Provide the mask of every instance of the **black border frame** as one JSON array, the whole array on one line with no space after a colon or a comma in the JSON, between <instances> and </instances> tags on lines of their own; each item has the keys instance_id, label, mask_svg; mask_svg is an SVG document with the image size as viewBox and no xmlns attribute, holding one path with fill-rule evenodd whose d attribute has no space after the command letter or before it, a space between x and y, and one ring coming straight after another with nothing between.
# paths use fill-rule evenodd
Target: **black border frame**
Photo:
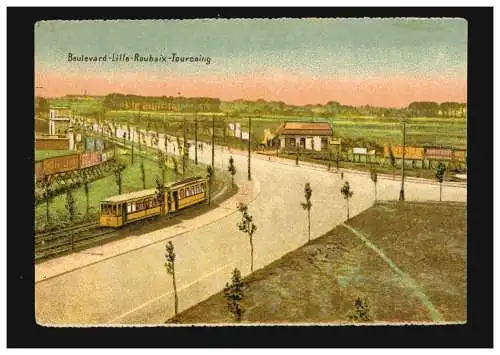
<instances>
[{"instance_id":1,"label":"black border frame","mask_svg":"<svg viewBox=\"0 0 500 355\"><path fill-rule=\"evenodd\" d=\"M392 7L362 8L331 7L325 8L173 8L63 8L59 7L31 8L8 7L7 11L8 112L8 163L7 178L10 183L7 218L8 223L7 252L7 346L28 348L39 347L185 347L189 348L212 347L280 347L284 348L301 347L317 348L324 347L493 347L493 199L488 192L492 190L493 136L493 7L427 8L396 8ZM179 19L202 18L276 18L281 17L459 17L468 20L468 111L471 118L468 122L469 170L468 195L468 322L464 325L426 326L324 327L190 327L168 328L161 327L133 328L47 328L35 324L34 307L33 233L34 210L27 203L33 199L33 144L16 144L18 132L33 131L34 89L34 25L36 21L59 19Z\"/></svg>"}]
</instances>

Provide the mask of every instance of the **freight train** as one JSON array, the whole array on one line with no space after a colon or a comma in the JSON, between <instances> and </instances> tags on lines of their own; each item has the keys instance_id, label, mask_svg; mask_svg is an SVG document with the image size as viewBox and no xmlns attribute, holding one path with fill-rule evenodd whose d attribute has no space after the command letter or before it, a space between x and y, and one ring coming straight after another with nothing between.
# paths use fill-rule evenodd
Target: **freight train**
<instances>
[{"instance_id":1,"label":"freight train","mask_svg":"<svg viewBox=\"0 0 500 355\"><path fill-rule=\"evenodd\" d=\"M419 147L405 146L405 159L424 160L435 160L454 161L462 163L465 163L467 159L467 151L463 149L441 148L431 147ZM399 146L384 146L384 157L389 158L392 150L392 154L396 159L402 158L403 147L398 145Z\"/></svg>"},{"instance_id":2,"label":"freight train","mask_svg":"<svg viewBox=\"0 0 500 355\"><path fill-rule=\"evenodd\" d=\"M114 150L110 150L101 152L97 151L95 152L79 153L56 157L49 158L38 161L35 162L35 178L38 180L46 176L75 171L99 165L107 161L114 159Z\"/></svg>"}]
</instances>

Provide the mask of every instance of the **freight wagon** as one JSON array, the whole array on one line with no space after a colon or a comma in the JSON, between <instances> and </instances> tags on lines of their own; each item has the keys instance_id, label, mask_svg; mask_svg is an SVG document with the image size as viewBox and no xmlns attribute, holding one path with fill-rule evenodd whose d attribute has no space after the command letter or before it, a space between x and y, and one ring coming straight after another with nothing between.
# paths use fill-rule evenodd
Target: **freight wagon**
<instances>
[{"instance_id":1,"label":"freight wagon","mask_svg":"<svg viewBox=\"0 0 500 355\"><path fill-rule=\"evenodd\" d=\"M452 149L440 148L426 148L425 151L425 158L429 160L451 160L452 158Z\"/></svg>"},{"instance_id":2,"label":"freight wagon","mask_svg":"<svg viewBox=\"0 0 500 355\"><path fill-rule=\"evenodd\" d=\"M69 155L57 157L49 158L43 160L43 174L46 175L54 175L52 174L67 172L79 169L79 154L72 154L74 155Z\"/></svg>"},{"instance_id":3,"label":"freight wagon","mask_svg":"<svg viewBox=\"0 0 500 355\"><path fill-rule=\"evenodd\" d=\"M101 164L101 153L99 152L91 152L89 153L84 153L80 155L80 169L82 169Z\"/></svg>"},{"instance_id":4,"label":"freight wagon","mask_svg":"<svg viewBox=\"0 0 500 355\"><path fill-rule=\"evenodd\" d=\"M405 152L405 158L408 159L413 159L420 160L424 159L424 148L420 147L418 147L406 146L404 150ZM391 150L394 157L400 159L398 158L402 158L403 154L403 147L401 146L385 146L384 149L384 155L385 159L390 157Z\"/></svg>"}]
</instances>

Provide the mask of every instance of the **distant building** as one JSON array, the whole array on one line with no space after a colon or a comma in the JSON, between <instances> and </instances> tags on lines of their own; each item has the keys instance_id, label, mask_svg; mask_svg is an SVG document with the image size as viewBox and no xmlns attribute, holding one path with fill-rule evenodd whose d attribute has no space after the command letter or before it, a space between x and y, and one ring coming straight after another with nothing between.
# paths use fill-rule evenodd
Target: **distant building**
<instances>
[{"instance_id":1,"label":"distant building","mask_svg":"<svg viewBox=\"0 0 500 355\"><path fill-rule=\"evenodd\" d=\"M318 151L327 150L328 148L329 139L333 137L333 130L329 122L285 122L277 129L276 138L278 138L279 146L281 150L297 150L297 149Z\"/></svg>"},{"instance_id":2,"label":"distant building","mask_svg":"<svg viewBox=\"0 0 500 355\"><path fill-rule=\"evenodd\" d=\"M49 110L49 135L66 135L71 122L71 109L68 107L51 107Z\"/></svg>"}]
</instances>

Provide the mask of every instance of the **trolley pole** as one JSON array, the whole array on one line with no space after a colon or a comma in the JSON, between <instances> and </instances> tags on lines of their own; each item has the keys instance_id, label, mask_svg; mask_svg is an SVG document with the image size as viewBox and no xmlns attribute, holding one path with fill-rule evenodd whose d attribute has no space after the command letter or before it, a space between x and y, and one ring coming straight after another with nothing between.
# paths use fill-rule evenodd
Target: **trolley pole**
<instances>
[{"instance_id":1,"label":"trolley pole","mask_svg":"<svg viewBox=\"0 0 500 355\"><path fill-rule=\"evenodd\" d=\"M198 165L198 144L197 133L198 125L197 116L197 112L195 112L195 165Z\"/></svg>"},{"instance_id":2,"label":"trolley pole","mask_svg":"<svg viewBox=\"0 0 500 355\"><path fill-rule=\"evenodd\" d=\"M252 180L251 179L251 116L249 116L249 120L248 145L248 181Z\"/></svg>"},{"instance_id":3,"label":"trolley pole","mask_svg":"<svg viewBox=\"0 0 500 355\"><path fill-rule=\"evenodd\" d=\"M401 187L399 199L400 201L404 201L405 200L404 193L404 186L405 174L404 176L405 168L405 152L406 124L406 120L403 120L403 146L402 159L401 176L402 174L401 181Z\"/></svg>"},{"instance_id":4,"label":"trolley pole","mask_svg":"<svg viewBox=\"0 0 500 355\"><path fill-rule=\"evenodd\" d=\"M212 150L212 161L211 166L212 164L212 169L214 169L214 157L215 153L214 149L215 137L215 117L216 116L212 115Z\"/></svg>"}]
</instances>

